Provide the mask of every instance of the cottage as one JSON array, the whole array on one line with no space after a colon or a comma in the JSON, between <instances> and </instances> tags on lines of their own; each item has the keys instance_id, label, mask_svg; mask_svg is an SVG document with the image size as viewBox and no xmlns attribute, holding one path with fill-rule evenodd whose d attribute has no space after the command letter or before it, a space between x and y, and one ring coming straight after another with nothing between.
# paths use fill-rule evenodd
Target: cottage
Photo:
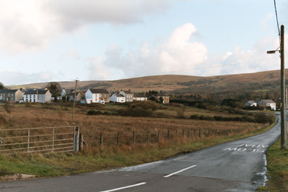
<instances>
[{"instance_id":1,"label":"cottage","mask_svg":"<svg viewBox=\"0 0 288 192\"><path fill-rule=\"evenodd\" d=\"M87 104L94 103L100 103L105 102L105 103L109 102L109 96L110 98L109 92L105 89L88 89L85 94L86 102Z\"/></svg>"},{"instance_id":2,"label":"cottage","mask_svg":"<svg viewBox=\"0 0 288 192\"><path fill-rule=\"evenodd\" d=\"M256 108L257 104L255 101L251 100L249 102L248 100L245 104L245 106L255 106Z\"/></svg>"},{"instance_id":3,"label":"cottage","mask_svg":"<svg viewBox=\"0 0 288 192\"><path fill-rule=\"evenodd\" d=\"M46 103L51 102L51 96L52 96L49 90L38 89L36 90L29 90L24 93L24 102L31 102Z\"/></svg>"},{"instance_id":4,"label":"cottage","mask_svg":"<svg viewBox=\"0 0 288 192\"><path fill-rule=\"evenodd\" d=\"M155 95L154 96L156 100L160 101L162 97L163 103L164 104L169 104L169 96L165 94L161 93L159 93Z\"/></svg>"},{"instance_id":5,"label":"cottage","mask_svg":"<svg viewBox=\"0 0 288 192\"><path fill-rule=\"evenodd\" d=\"M261 106L266 106L271 107L271 110L276 110L276 103L274 101L270 100L262 100L258 102L258 105Z\"/></svg>"},{"instance_id":6,"label":"cottage","mask_svg":"<svg viewBox=\"0 0 288 192\"><path fill-rule=\"evenodd\" d=\"M3 89L5 90L0 90L0 100L14 103L15 102L19 102L19 99L20 101L23 97L23 94L21 90L17 89L15 90Z\"/></svg>"},{"instance_id":7,"label":"cottage","mask_svg":"<svg viewBox=\"0 0 288 192\"><path fill-rule=\"evenodd\" d=\"M115 102L120 103L125 103L126 99L125 101L126 97L124 95L116 93L114 93L110 98L110 102L112 102L117 103Z\"/></svg>"},{"instance_id":8,"label":"cottage","mask_svg":"<svg viewBox=\"0 0 288 192\"><path fill-rule=\"evenodd\" d=\"M122 90L118 93L120 94L124 96L125 96L125 102L133 102L133 95L135 95L131 92L130 88L128 91L122 91Z\"/></svg>"},{"instance_id":9,"label":"cottage","mask_svg":"<svg viewBox=\"0 0 288 192\"><path fill-rule=\"evenodd\" d=\"M147 97L144 95L137 95L135 94L133 98L134 101L147 101Z\"/></svg>"},{"instance_id":10,"label":"cottage","mask_svg":"<svg viewBox=\"0 0 288 192\"><path fill-rule=\"evenodd\" d=\"M70 93L66 95L68 96L66 97L69 97L69 101L74 101L75 93ZM82 96L81 97L81 93L77 92L79 93L76 93L76 101L75 99L76 102L80 101Z\"/></svg>"}]
</instances>

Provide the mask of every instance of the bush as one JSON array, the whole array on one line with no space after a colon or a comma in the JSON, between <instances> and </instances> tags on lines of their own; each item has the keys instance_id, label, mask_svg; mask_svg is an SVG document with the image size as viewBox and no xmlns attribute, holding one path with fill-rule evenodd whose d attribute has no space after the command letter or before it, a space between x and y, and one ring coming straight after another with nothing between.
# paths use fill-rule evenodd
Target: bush
<instances>
[{"instance_id":1,"label":"bush","mask_svg":"<svg viewBox=\"0 0 288 192\"><path fill-rule=\"evenodd\" d=\"M152 109L143 109L142 107L138 106L137 106L133 108L121 109L118 110L118 114L121 116L127 116L144 117L151 117L153 113Z\"/></svg>"},{"instance_id":2,"label":"bush","mask_svg":"<svg viewBox=\"0 0 288 192\"><path fill-rule=\"evenodd\" d=\"M176 110L177 114L177 117L180 118L184 118L184 110L182 109L178 109Z\"/></svg>"},{"instance_id":3,"label":"bush","mask_svg":"<svg viewBox=\"0 0 288 192\"><path fill-rule=\"evenodd\" d=\"M7 113L11 113L12 109L12 105L6 102L3 107L4 107L4 108Z\"/></svg>"},{"instance_id":4,"label":"bush","mask_svg":"<svg viewBox=\"0 0 288 192\"><path fill-rule=\"evenodd\" d=\"M87 115L101 115L102 114L101 111L89 110L87 113Z\"/></svg>"},{"instance_id":5,"label":"bush","mask_svg":"<svg viewBox=\"0 0 288 192\"><path fill-rule=\"evenodd\" d=\"M256 112L255 119L257 123L268 123L272 124L273 123L274 115L272 114L262 112L258 112L257 114Z\"/></svg>"},{"instance_id":6,"label":"bush","mask_svg":"<svg viewBox=\"0 0 288 192\"><path fill-rule=\"evenodd\" d=\"M144 110L146 110L150 109L154 111L160 108L160 105L157 103L153 101L149 101L149 100L145 102L136 102L131 104L130 107L130 108L134 109L132 108L140 107Z\"/></svg>"}]
</instances>

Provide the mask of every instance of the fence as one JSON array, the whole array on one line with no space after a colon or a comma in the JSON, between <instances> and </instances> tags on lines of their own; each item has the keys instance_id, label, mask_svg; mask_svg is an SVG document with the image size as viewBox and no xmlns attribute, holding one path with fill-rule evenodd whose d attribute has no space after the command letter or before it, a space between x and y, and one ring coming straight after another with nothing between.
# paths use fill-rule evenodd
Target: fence
<instances>
[{"instance_id":1,"label":"fence","mask_svg":"<svg viewBox=\"0 0 288 192\"><path fill-rule=\"evenodd\" d=\"M184 138L190 140L199 140L211 137L218 137L234 135L254 130L255 129L249 128L227 129L205 128L207 129L193 129L171 130L165 130L145 131L137 130L139 131L121 132L111 133L107 132L103 133L102 132L91 135L85 135L85 140L89 145L94 147L102 145L107 145L105 146L114 145L122 145L120 144L130 145L134 143L145 143L149 142L152 143L156 143L160 141L160 140L173 141L173 139L180 139L180 140Z\"/></svg>"},{"instance_id":2,"label":"fence","mask_svg":"<svg viewBox=\"0 0 288 192\"><path fill-rule=\"evenodd\" d=\"M0 130L0 153L5 155L14 154L15 152L20 153L46 153L53 152L58 153L62 152L79 151L79 138L80 128L73 126L64 126L62 127L28 128L1 129Z\"/></svg>"}]
</instances>

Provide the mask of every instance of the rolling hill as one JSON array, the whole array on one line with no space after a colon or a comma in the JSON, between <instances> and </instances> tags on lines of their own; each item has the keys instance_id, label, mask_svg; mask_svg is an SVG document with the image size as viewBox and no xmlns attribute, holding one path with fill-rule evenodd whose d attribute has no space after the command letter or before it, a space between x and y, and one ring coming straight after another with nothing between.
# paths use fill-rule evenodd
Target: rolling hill
<instances>
[{"instance_id":1,"label":"rolling hill","mask_svg":"<svg viewBox=\"0 0 288 192\"><path fill-rule=\"evenodd\" d=\"M195 76L175 75L168 75L150 76L126 79L110 81L79 81L79 89L84 90L90 88L104 88L109 91L126 90L130 89L134 92L143 92L151 90L162 91L172 94L184 94L188 93L193 94L212 94L231 95L247 93L268 92L272 90L279 89L280 79L280 73L279 69L274 71L269 71L244 74L228 75L204 77ZM32 84L26 84L14 86L6 86L9 88L44 88L48 83L34 83ZM62 81L64 82L59 82L62 87L67 89L74 88L75 83L71 81ZM286 70L286 78L288 78L288 70Z\"/></svg>"}]
</instances>

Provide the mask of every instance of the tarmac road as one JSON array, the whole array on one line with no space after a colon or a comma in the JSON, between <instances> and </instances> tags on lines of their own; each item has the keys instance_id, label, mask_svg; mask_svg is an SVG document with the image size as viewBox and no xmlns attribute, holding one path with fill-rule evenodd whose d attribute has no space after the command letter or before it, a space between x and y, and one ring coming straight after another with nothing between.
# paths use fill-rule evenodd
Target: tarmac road
<instances>
[{"instance_id":1,"label":"tarmac road","mask_svg":"<svg viewBox=\"0 0 288 192\"><path fill-rule=\"evenodd\" d=\"M255 191L256 187L264 184L266 177L266 160L265 151L280 137L280 122L270 130L262 134L247 138L214 146L191 153L179 156L165 160L136 166L123 168L115 170L80 174L65 177L45 178L28 180L4 182L0 182L0 191L5 192L30 191L28 192L51 191L55 192L62 191L78 192L81 191L103 191L107 192L118 191L144 192L149 191L153 192L164 191L170 192L195 191L199 192L214 191L229 191L234 192L241 191Z\"/></svg>"}]
</instances>

